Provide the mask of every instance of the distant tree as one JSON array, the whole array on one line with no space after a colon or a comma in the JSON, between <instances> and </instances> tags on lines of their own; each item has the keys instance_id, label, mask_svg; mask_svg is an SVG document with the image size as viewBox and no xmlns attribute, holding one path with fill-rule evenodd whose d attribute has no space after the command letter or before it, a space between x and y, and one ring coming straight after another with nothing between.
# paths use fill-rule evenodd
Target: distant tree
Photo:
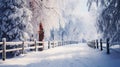
<instances>
[{"instance_id":1,"label":"distant tree","mask_svg":"<svg viewBox=\"0 0 120 67\"><path fill-rule=\"evenodd\" d=\"M111 42L115 42L118 41L116 42L120 41L120 0L88 0L88 6L90 11L90 9L92 4L95 3L96 3L96 7L97 5L100 12L101 11L100 13L99 11L99 16L97 20L98 31L103 35L101 36L105 39L108 38L112 38L110 40Z\"/></svg>"}]
</instances>

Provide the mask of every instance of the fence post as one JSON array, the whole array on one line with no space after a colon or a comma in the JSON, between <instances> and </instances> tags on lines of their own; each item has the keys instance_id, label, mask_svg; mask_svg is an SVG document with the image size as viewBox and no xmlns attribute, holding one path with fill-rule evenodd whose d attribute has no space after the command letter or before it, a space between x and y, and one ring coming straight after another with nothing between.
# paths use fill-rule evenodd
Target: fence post
<instances>
[{"instance_id":1,"label":"fence post","mask_svg":"<svg viewBox=\"0 0 120 67\"><path fill-rule=\"evenodd\" d=\"M53 43L53 49L55 45L55 44L54 40Z\"/></svg>"},{"instance_id":2,"label":"fence post","mask_svg":"<svg viewBox=\"0 0 120 67\"><path fill-rule=\"evenodd\" d=\"M3 49L2 56L2 60L5 61L6 57L6 38L3 38L3 42L2 51Z\"/></svg>"},{"instance_id":3,"label":"fence post","mask_svg":"<svg viewBox=\"0 0 120 67\"><path fill-rule=\"evenodd\" d=\"M22 47L22 54L24 54L24 50L25 42L23 40Z\"/></svg>"},{"instance_id":4,"label":"fence post","mask_svg":"<svg viewBox=\"0 0 120 67\"><path fill-rule=\"evenodd\" d=\"M52 41L52 48L54 48L54 41Z\"/></svg>"},{"instance_id":5,"label":"fence post","mask_svg":"<svg viewBox=\"0 0 120 67\"><path fill-rule=\"evenodd\" d=\"M50 41L48 41L48 49L50 49Z\"/></svg>"},{"instance_id":6,"label":"fence post","mask_svg":"<svg viewBox=\"0 0 120 67\"><path fill-rule=\"evenodd\" d=\"M62 46L62 41L60 41L60 46Z\"/></svg>"},{"instance_id":7,"label":"fence post","mask_svg":"<svg viewBox=\"0 0 120 67\"><path fill-rule=\"evenodd\" d=\"M59 47L59 43L58 41L58 45Z\"/></svg>"},{"instance_id":8,"label":"fence post","mask_svg":"<svg viewBox=\"0 0 120 67\"><path fill-rule=\"evenodd\" d=\"M100 39L100 49L102 52L103 48L102 43L102 39Z\"/></svg>"},{"instance_id":9,"label":"fence post","mask_svg":"<svg viewBox=\"0 0 120 67\"><path fill-rule=\"evenodd\" d=\"M94 49L96 49L96 40L93 41L94 45Z\"/></svg>"},{"instance_id":10,"label":"fence post","mask_svg":"<svg viewBox=\"0 0 120 67\"><path fill-rule=\"evenodd\" d=\"M54 40L54 47L56 47L56 42Z\"/></svg>"},{"instance_id":11,"label":"fence post","mask_svg":"<svg viewBox=\"0 0 120 67\"><path fill-rule=\"evenodd\" d=\"M99 48L98 41L97 39L96 42L97 50Z\"/></svg>"},{"instance_id":12,"label":"fence post","mask_svg":"<svg viewBox=\"0 0 120 67\"><path fill-rule=\"evenodd\" d=\"M37 42L35 38L34 42L35 40L35 51L37 51Z\"/></svg>"},{"instance_id":13,"label":"fence post","mask_svg":"<svg viewBox=\"0 0 120 67\"><path fill-rule=\"evenodd\" d=\"M109 43L109 38L107 38L106 41L107 50L107 54L110 54Z\"/></svg>"},{"instance_id":14,"label":"fence post","mask_svg":"<svg viewBox=\"0 0 120 67\"><path fill-rule=\"evenodd\" d=\"M59 42L59 47L60 45L60 40Z\"/></svg>"},{"instance_id":15,"label":"fence post","mask_svg":"<svg viewBox=\"0 0 120 67\"><path fill-rule=\"evenodd\" d=\"M62 40L62 45L63 47L64 43Z\"/></svg>"},{"instance_id":16,"label":"fence post","mask_svg":"<svg viewBox=\"0 0 120 67\"><path fill-rule=\"evenodd\" d=\"M64 45L66 45L66 41L65 40Z\"/></svg>"}]
</instances>

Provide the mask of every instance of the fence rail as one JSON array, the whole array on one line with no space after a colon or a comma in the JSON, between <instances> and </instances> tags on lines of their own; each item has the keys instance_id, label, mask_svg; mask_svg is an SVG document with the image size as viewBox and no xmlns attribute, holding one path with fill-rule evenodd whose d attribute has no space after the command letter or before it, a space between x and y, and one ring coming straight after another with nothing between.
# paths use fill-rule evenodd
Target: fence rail
<instances>
[{"instance_id":1,"label":"fence rail","mask_svg":"<svg viewBox=\"0 0 120 67\"><path fill-rule=\"evenodd\" d=\"M34 49L36 51L40 48L44 49L44 45L42 44L48 44L48 48L49 50L52 46L52 48L59 46L66 45L64 44L69 44L72 42L70 41L35 41L37 40L31 41L26 41L12 42L6 42L6 38L3 38L3 41L1 42L0 43L2 50L1 48L0 53L2 53L2 60L5 61L6 59L6 53L8 52L19 51L20 50L23 55L26 49ZM17 48L7 49L7 47L5 46L9 45L16 46L14 45L21 46ZM32 45L30 46L27 45ZM41 44L43 45L40 45ZM29 47L26 47L27 46Z\"/></svg>"},{"instance_id":2,"label":"fence rail","mask_svg":"<svg viewBox=\"0 0 120 67\"><path fill-rule=\"evenodd\" d=\"M6 40L7 39L3 38L3 42L0 42L0 43L2 50L1 48L0 53L2 53L2 60L5 61L6 59L6 52L9 52L21 50L23 55L25 53L23 52L27 49L35 49L35 51L37 51L39 47L40 48L44 49L44 44L43 46L44 43L48 43L47 42L39 41L34 40L36 41L29 41L31 42L27 41L13 42L6 42ZM14 45L12 46L16 45L20 45L22 47L17 48L7 49L6 46L9 45ZM49 47L51 45L54 47L57 43L57 41L51 41ZM29 45L27 44L31 45L33 46L25 47L27 46ZM41 44L43 44L42 45L38 45ZM52 43L53 43L54 44L52 44Z\"/></svg>"}]
</instances>

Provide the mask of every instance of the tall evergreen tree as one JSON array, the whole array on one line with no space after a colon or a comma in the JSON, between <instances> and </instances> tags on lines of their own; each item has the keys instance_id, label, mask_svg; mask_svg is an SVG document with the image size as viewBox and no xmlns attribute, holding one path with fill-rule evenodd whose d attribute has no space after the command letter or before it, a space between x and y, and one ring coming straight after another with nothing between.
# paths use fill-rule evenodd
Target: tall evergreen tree
<instances>
[{"instance_id":1,"label":"tall evergreen tree","mask_svg":"<svg viewBox=\"0 0 120 67\"><path fill-rule=\"evenodd\" d=\"M30 22L32 15L31 17L31 12L26 6L26 0L0 0L0 40L1 42L2 38L6 38L8 42L9 41L18 41L25 40L29 39L30 34L32 34L32 26Z\"/></svg>"},{"instance_id":2,"label":"tall evergreen tree","mask_svg":"<svg viewBox=\"0 0 120 67\"><path fill-rule=\"evenodd\" d=\"M120 32L120 0L88 0L88 4L89 8L90 9L93 2L95 2L97 5L99 10L101 10L101 12L99 14L98 20L97 24L99 32L101 33L103 38L106 39L106 38L110 38L110 41L113 42L119 42L120 40L120 34L119 36Z\"/></svg>"}]
</instances>

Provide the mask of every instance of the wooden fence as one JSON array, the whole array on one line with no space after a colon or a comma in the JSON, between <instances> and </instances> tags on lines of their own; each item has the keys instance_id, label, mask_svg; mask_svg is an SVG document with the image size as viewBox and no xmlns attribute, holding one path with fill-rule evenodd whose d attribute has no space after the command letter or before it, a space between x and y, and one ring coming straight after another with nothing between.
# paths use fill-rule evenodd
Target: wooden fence
<instances>
[{"instance_id":1,"label":"wooden fence","mask_svg":"<svg viewBox=\"0 0 120 67\"><path fill-rule=\"evenodd\" d=\"M27 41L13 42L6 42L6 40L4 37L2 42L0 42L0 45L2 45L1 49L2 48L0 51L1 54L2 52L2 60L5 61L6 59L6 52L18 51L21 50L22 52L20 53L24 54L25 50L28 49L34 49L35 51L39 50L37 49L40 48L44 49L44 46L47 42L48 46L48 50L49 49L52 47L53 48L58 46L62 46L68 44L70 44L70 41L63 41L65 42L61 41L44 41L46 42L40 41L35 41L37 40L31 41ZM14 48L10 49L6 49L7 44L8 45L14 45L12 46L16 45L20 45L23 47ZM33 46L25 47L29 45L31 45ZM43 45L38 45L40 44L45 44Z\"/></svg>"},{"instance_id":2,"label":"wooden fence","mask_svg":"<svg viewBox=\"0 0 120 67\"><path fill-rule=\"evenodd\" d=\"M103 39L97 40L99 39L91 41L90 41L86 44L89 44L87 45L93 48L95 48L99 49L99 47L102 52L104 47L105 49L106 47L106 53L109 54L110 54L110 47L116 44L119 44L119 42L115 42L111 43L109 42L109 38L105 39L107 40L101 40ZM104 46L102 45L105 44Z\"/></svg>"}]
</instances>

